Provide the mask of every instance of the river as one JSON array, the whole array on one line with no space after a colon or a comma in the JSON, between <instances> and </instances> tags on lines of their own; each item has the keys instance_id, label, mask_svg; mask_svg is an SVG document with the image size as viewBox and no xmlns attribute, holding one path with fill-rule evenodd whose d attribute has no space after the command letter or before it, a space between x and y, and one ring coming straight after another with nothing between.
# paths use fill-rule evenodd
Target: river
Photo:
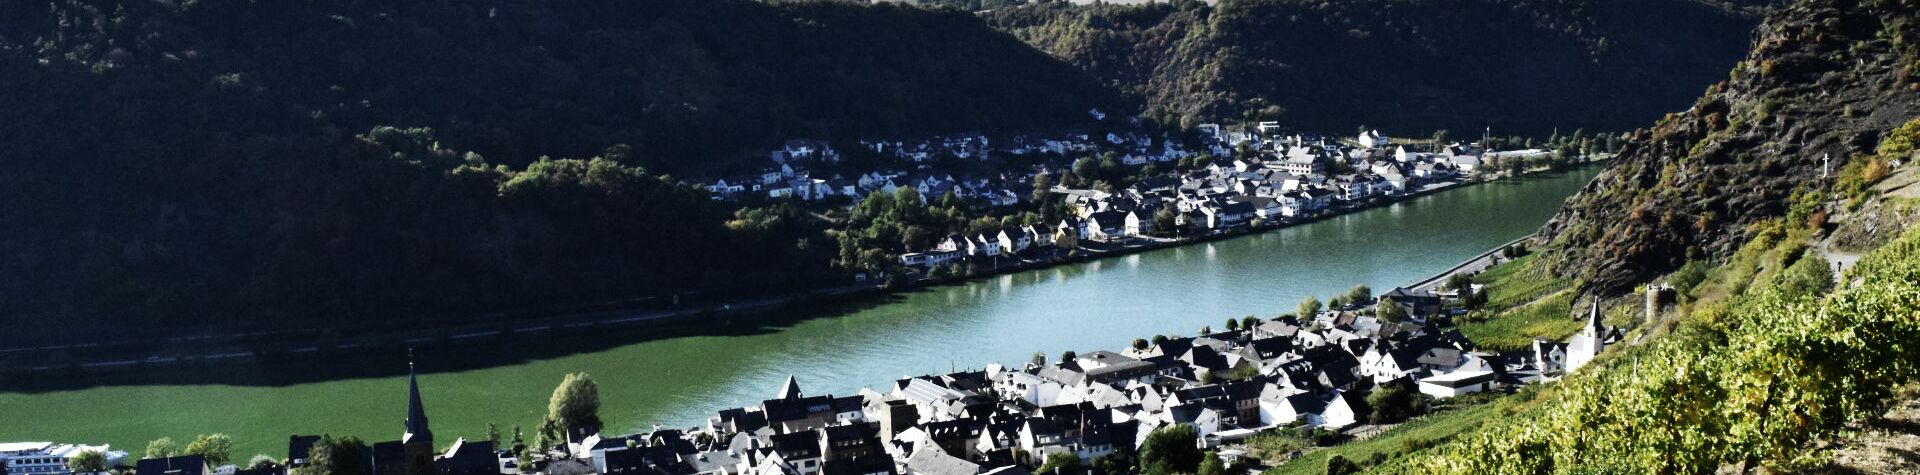
<instances>
[{"instance_id":1,"label":"river","mask_svg":"<svg viewBox=\"0 0 1920 475\"><path fill-rule=\"evenodd\" d=\"M1362 282L1379 291L1414 282L1493 247L1535 231L1574 192L1601 170L1590 168L1459 188L1401 203L1260 234L934 287L830 308L803 310L776 319L712 323L694 330L662 330L650 335L559 336L456 349L425 349L420 357L422 392L442 447L458 436L484 439L486 424L535 426L563 372L586 371L600 383L603 421L623 434L660 424L679 428L697 424L716 410L770 399L786 376L795 374L807 394L850 394L865 386L883 386L898 377L980 367L989 362L1020 364L1039 351L1055 357L1064 350L1120 349L1135 339L1160 334L1194 334L1203 325L1221 326L1226 318L1287 312L1308 295L1327 297ZM289 434L354 434L371 441L398 439L405 410L405 355L343 355L320 362L265 362L203 369L208 374L158 374L81 384L0 383L0 441L108 442L137 456L147 440L168 435L183 444L197 433L232 434L237 460L258 452L283 457ZM365 376L363 364L392 369ZM321 377L335 372L360 376Z\"/></svg>"}]
</instances>

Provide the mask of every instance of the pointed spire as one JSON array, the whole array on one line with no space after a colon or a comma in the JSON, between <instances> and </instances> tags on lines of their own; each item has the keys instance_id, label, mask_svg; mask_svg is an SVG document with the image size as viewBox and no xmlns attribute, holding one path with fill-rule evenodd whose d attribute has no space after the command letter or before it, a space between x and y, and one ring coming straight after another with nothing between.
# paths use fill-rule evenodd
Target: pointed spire
<instances>
[{"instance_id":1,"label":"pointed spire","mask_svg":"<svg viewBox=\"0 0 1920 475\"><path fill-rule=\"evenodd\" d=\"M1599 310L1598 301L1596 297L1591 304L1589 316L1584 329L1593 335L1597 336L1604 330L1603 323Z\"/></svg>"},{"instance_id":2,"label":"pointed spire","mask_svg":"<svg viewBox=\"0 0 1920 475\"><path fill-rule=\"evenodd\" d=\"M405 423L405 432L402 442L410 442L417 438L430 444L433 439L417 381L417 376L414 369L413 352L409 348L409 394L408 413Z\"/></svg>"},{"instance_id":3,"label":"pointed spire","mask_svg":"<svg viewBox=\"0 0 1920 475\"><path fill-rule=\"evenodd\" d=\"M790 375L785 382L782 388L777 395L775 399L786 400L798 399L802 397L802 393L794 376Z\"/></svg>"}]
</instances>

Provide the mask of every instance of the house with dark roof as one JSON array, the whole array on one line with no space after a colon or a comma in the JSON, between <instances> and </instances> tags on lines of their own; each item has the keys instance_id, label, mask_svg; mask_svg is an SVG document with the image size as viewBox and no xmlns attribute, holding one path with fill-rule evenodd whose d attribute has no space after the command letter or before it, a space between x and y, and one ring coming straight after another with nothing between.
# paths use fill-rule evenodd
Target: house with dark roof
<instances>
[{"instance_id":1,"label":"house with dark roof","mask_svg":"<svg viewBox=\"0 0 1920 475\"><path fill-rule=\"evenodd\" d=\"M313 435L293 435L289 437L287 461L288 467L293 468L303 467L307 465L312 447L320 440L321 436Z\"/></svg>"},{"instance_id":2,"label":"house with dark roof","mask_svg":"<svg viewBox=\"0 0 1920 475\"><path fill-rule=\"evenodd\" d=\"M881 439L879 437L879 428L877 424L862 423L849 425L833 426L821 429L821 457L828 462L839 461L846 461L873 456L877 454L884 455Z\"/></svg>"},{"instance_id":3,"label":"house with dark roof","mask_svg":"<svg viewBox=\"0 0 1920 475\"><path fill-rule=\"evenodd\" d=\"M140 460L136 463L135 475L210 475L212 472L208 466L204 457L199 455L185 455L172 457Z\"/></svg>"},{"instance_id":4,"label":"house with dark roof","mask_svg":"<svg viewBox=\"0 0 1920 475\"><path fill-rule=\"evenodd\" d=\"M495 444L489 441L470 442L460 437L434 463L440 475L497 475L501 472L498 457L495 452Z\"/></svg>"},{"instance_id":5,"label":"house with dark roof","mask_svg":"<svg viewBox=\"0 0 1920 475\"><path fill-rule=\"evenodd\" d=\"M883 453L879 454L844 460L829 460L823 466L822 475L898 475L895 459L889 455Z\"/></svg>"},{"instance_id":6,"label":"house with dark roof","mask_svg":"<svg viewBox=\"0 0 1920 475\"><path fill-rule=\"evenodd\" d=\"M1093 213L1087 216L1088 230L1089 236L1095 239L1112 239L1126 236L1127 213L1115 210L1108 210Z\"/></svg>"}]
</instances>

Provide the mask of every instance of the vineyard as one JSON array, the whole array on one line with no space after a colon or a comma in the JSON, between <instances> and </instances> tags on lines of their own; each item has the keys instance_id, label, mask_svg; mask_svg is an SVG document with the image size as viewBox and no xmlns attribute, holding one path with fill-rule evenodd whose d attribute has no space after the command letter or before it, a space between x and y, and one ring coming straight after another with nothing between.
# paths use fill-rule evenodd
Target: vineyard
<instances>
[{"instance_id":1,"label":"vineyard","mask_svg":"<svg viewBox=\"0 0 1920 475\"><path fill-rule=\"evenodd\" d=\"M1488 269L1474 276L1474 283L1486 285L1488 294L1484 309L1495 312L1528 304L1555 292L1571 288L1572 280L1551 274L1545 266L1539 265L1537 257L1530 255L1512 260Z\"/></svg>"},{"instance_id":2,"label":"vineyard","mask_svg":"<svg viewBox=\"0 0 1920 475\"><path fill-rule=\"evenodd\" d=\"M1561 342L1581 328L1582 321L1570 317L1574 295L1573 290L1560 290L1529 304L1499 312L1490 316L1485 312L1479 312L1471 315L1459 325L1459 330L1481 349L1491 351L1507 351L1529 348L1534 338L1538 337Z\"/></svg>"},{"instance_id":3,"label":"vineyard","mask_svg":"<svg viewBox=\"0 0 1920 475\"><path fill-rule=\"evenodd\" d=\"M1744 286L1712 286L1728 296L1724 304L1700 305L1665 338L1604 356L1593 366L1558 383L1540 405L1398 466L1407 473L1711 473L1723 467L1798 468L1821 463L1821 452L1808 450L1809 444L1882 412L1894 391L1920 377L1920 353L1910 346L1920 339L1920 229L1865 257L1842 281L1851 283L1830 293L1797 291L1792 272L1779 272L1811 254L1798 250L1793 239L1758 239L1748 244L1735 264L1714 269L1713 283L1731 283L1741 276L1759 280Z\"/></svg>"},{"instance_id":4,"label":"vineyard","mask_svg":"<svg viewBox=\"0 0 1920 475\"><path fill-rule=\"evenodd\" d=\"M1579 330L1581 322L1570 317L1575 294L1572 280L1550 274L1533 256L1524 256L1490 268L1474 276L1474 282L1486 286L1487 304L1462 317L1459 330L1482 349L1503 351L1528 348L1535 337L1560 341Z\"/></svg>"}]
</instances>

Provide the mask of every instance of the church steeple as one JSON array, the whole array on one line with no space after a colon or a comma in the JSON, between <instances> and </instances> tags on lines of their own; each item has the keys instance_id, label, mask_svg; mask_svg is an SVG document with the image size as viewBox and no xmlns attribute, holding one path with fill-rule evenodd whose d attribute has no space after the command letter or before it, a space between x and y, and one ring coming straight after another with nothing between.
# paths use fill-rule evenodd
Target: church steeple
<instances>
[{"instance_id":1,"label":"church steeple","mask_svg":"<svg viewBox=\"0 0 1920 475\"><path fill-rule=\"evenodd\" d=\"M430 445L433 439L433 435L430 429L420 392L410 349L409 354L409 400L407 417L405 421L405 433L402 440L403 443L413 443L416 439Z\"/></svg>"},{"instance_id":2,"label":"church steeple","mask_svg":"<svg viewBox=\"0 0 1920 475\"><path fill-rule=\"evenodd\" d=\"M782 388L776 396L777 400L790 400L799 399L803 396L794 376L790 375L785 382Z\"/></svg>"}]
</instances>

